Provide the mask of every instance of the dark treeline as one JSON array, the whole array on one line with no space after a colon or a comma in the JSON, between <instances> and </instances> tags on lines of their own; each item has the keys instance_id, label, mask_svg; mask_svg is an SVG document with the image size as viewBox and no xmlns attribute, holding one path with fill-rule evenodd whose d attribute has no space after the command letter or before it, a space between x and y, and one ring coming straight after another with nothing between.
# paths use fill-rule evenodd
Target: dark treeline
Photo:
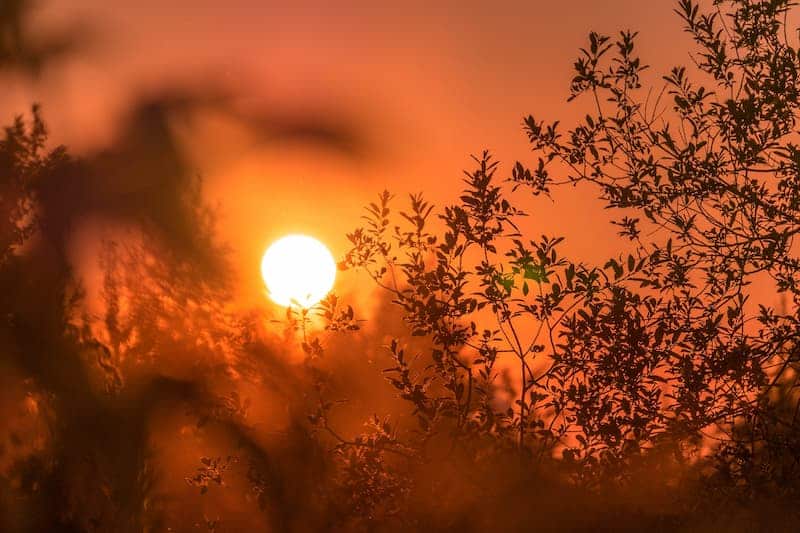
<instances>
[{"instance_id":1,"label":"dark treeline","mask_svg":"<svg viewBox=\"0 0 800 533\"><path fill-rule=\"evenodd\" d=\"M629 31L613 38L593 33L576 61L568 98L587 105L587 117L571 128L530 115L523 122L534 155L507 172L487 152L476 156L453 203L436 208L420 194L398 202L387 191L368 207L341 267L367 273L380 293L379 313L366 324L341 297L331 296L309 311L289 311L276 329L262 312L233 311L229 254L215 234L215 213L203 202L201 184L169 126L169 118L202 105L237 114L222 92L189 88L149 99L134 109L112 148L80 157L51 145L38 107L4 129L0 150L0 531L309 531L658 530L795 531L800 475L800 399L797 392L800 291L795 235L800 229L800 155L796 132L800 67L797 32L785 23L794 6L786 0L738 0L696 3L680 0L675 9L695 43L689 67L676 67L663 76L650 76ZM524 235L521 200L571 186L592 187L602 205L616 214L620 251L600 266L562 256L562 238ZM36 39L24 23L29 3L18 0L0 4L0 68L34 75L78 47L70 32ZM268 138L308 137L357 157L366 147L353 128L307 116L245 118ZM99 302L94 302L71 258L73 233L86 221L107 228L97 253Z\"/></svg>"}]
</instances>

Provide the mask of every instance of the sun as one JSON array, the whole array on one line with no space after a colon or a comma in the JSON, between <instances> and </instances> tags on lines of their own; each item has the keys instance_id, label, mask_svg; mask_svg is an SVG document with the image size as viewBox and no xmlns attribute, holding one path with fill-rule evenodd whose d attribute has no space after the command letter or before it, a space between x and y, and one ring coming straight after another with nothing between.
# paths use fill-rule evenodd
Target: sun
<instances>
[{"instance_id":1,"label":"sun","mask_svg":"<svg viewBox=\"0 0 800 533\"><path fill-rule=\"evenodd\" d=\"M287 307L311 307L327 295L333 287L336 274L336 264L331 253L320 241L306 235L288 235L274 242L266 251L261 261L261 272L270 298L279 305Z\"/></svg>"}]
</instances>

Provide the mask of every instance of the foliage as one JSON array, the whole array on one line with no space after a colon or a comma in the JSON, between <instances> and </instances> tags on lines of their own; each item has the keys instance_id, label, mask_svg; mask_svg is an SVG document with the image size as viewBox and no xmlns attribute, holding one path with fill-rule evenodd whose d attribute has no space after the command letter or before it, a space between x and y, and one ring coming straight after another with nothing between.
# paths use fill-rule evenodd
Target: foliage
<instances>
[{"instance_id":1,"label":"foliage","mask_svg":"<svg viewBox=\"0 0 800 533\"><path fill-rule=\"evenodd\" d=\"M792 2L715 2L710 12L704 14L694 2L681 0L677 10L698 47L695 73L678 66L663 78L666 104L641 87L644 66L634 51L635 34L622 33L616 41L593 33L577 64L570 98L589 95L595 105L594 112L572 130L563 134L556 123L547 124L528 116L525 129L539 158L540 175L556 164L565 178L547 177L532 185L536 193L559 182L594 184L607 208L634 214L620 220L621 232L636 244L635 256L628 259L628 270L612 262L616 277L613 295L604 302L606 309L579 316L567 323L565 350L572 368L630 353L641 366L619 361L632 370L630 379L651 375L664 384L625 394L624 398L645 398L643 421L655 421L662 429L688 436L707 434L738 450L736 457L759 455L776 444L756 428L777 423L795 432L799 420L777 408L776 397L796 405L797 255L792 243L798 227L797 174L795 135L799 62L796 43L789 41L785 20ZM613 334L611 346L586 348L584 339L602 338L610 323L624 327L628 335ZM788 295L792 304L781 310L772 309L769 298L776 293ZM771 280L773 290L759 293L753 285L758 276ZM634 267L641 270L627 280L623 274ZM611 411L624 407L621 401L612 401Z\"/></svg>"},{"instance_id":2,"label":"foliage","mask_svg":"<svg viewBox=\"0 0 800 533\"><path fill-rule=\"evenodd\" d=\"M503 448L512 436L524 462L532 466L560 458L560 468L585 487L629 482L636 464L667 447L685 464L709 464L713 473L702 476L712 489L753 498L786 497L797 492L794 436L799 430L797 393L798 261L793 241L798 229L798 150L795 143L799 62L797 45L789 40L785 22L791 1L719 1L706 13L691 0L682 0L676 10L699 49L694 71L678 66L663 78L663 88L643 88L646 66L635 52L636 33L622 32L616 40L593 32L576 63L569 100L588 95L594 109L572 130L528 116L523 122L538 162L531 168L516 162L510 180L511 188L547 195L555 187L585 183L596 188L605 207L624 213L616 223L631 245L600 268L568 260L559 253L560 238L524 239L518 232L520 212L496 176L497 165L486 152L466 176L464 195L438 213L439 231L431 229L434 210L419 194L410 196L408 211L391 212L389 192L367 208L366 223L348 236L353 245L344 265L365 270L401 306L411 334L428 336L432 345L418 369L412 369L405 351L393 340L388 380L412 406L422 431L411 439L421 454L432 435L445 431L457 446L468 446L470 436ZM497 379L513 367L514 405L503 403ZM768 302L773 294L788 294L791 303L779 311ZM752 285L758 277L771 279L773 290L757 292Z\"/></svg>"}]
</instances>

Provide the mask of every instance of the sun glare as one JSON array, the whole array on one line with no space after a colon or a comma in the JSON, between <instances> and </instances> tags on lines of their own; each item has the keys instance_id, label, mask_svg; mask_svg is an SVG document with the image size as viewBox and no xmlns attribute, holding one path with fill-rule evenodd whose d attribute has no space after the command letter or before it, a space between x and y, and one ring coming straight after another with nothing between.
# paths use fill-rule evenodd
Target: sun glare
<instances>
[{"instance_id":1,"label":"sun glare","mask_svg":"<svg viewBox=\"0 0 800 533\"><path fill-rule=\"evenodd\" d=\"M306 235L289 235L278 240L271 245L264 254L261 265L261 273L267 288L269 297L277 304L285 307L294 306L308 308L324 298L333 286L336 274L336 264L330 252L320 241Z\"/></svg>"}]
</instances>

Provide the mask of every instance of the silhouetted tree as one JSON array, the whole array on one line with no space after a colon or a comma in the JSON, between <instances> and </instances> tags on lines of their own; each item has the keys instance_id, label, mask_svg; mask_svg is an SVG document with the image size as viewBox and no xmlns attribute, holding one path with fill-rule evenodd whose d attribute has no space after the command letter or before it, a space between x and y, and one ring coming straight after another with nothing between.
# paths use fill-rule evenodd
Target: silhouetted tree
<instances>
[{"instance_id":1,"label":"silhouetted tree","mask_svg":"<svg viewBox=\"0 0 800 533\"><path fill-rule=\"evenodd\" d=\"M343 266L364 269L403 311L411 334L429 337L431 346L416 363L396 340L389 347L395 366L388 370L390 382L413 407L420 429L402 438L424 463L437 436L446 435L451 445L444 460L461 461L456 450L464 450L471 468L514 443L525 469L553 468L586 488L636 485L645 467L663 483L700 483L708 493L701 501L718 509L755 501L790 502L797 490L797 417L798 259L793 240L798 231L800 158L796 142L800 58L785 23L791 1L714 1L707 12L690 0L680 0L677 11L698 48L694 68L676 67L663 78L663 86L643 87L644 64L635 52L635 32L622 32L616 40L593 32L576 63L568 100L588 96L593 110L572 130L528 116L523 123L537 159L534 166L516 163L507 183L496 179L497 163L485 152L465 178L465 189L458 202L438 212L420 196L411 196L407 211L391 212L388 192L367 208L366 224L349 235L353 247ZM629 244L600 268L564 259L558 251L562 238L521 236L511 188L546 196L553 187L583 183L596 186L603 205L622 214L616 223ZM784 310L771 305L778 293L789 297ZM756 278L772 280L771 289L753 289Z\"/></svg>"}]
</instances>

